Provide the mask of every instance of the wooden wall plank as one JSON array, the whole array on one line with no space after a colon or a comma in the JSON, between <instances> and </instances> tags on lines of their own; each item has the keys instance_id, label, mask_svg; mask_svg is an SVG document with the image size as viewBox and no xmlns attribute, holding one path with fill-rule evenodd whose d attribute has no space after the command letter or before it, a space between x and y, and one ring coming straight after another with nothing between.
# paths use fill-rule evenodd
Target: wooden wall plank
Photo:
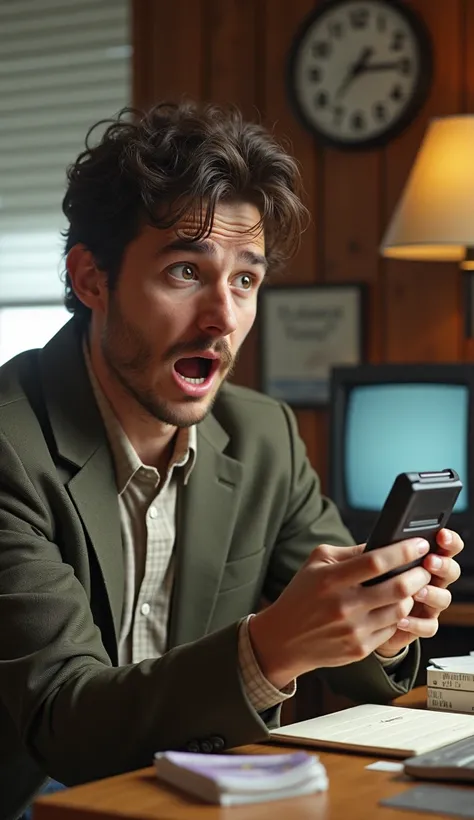
<instances>
[{"instance_id":1,"label":"wooden wall plank","mask_svg":"<svg viewBox=\"0 0 474 820\"><path fill-rule=\"evenodd\" d=\"M464 74L463 78L464 96L464 101L463 110L470 114L474 113L474 51L473 47L474 27L474 0L464 0L464 15L462 21L462 32L463 40L462 44L463 50L463 60Z\"/></svg>"},{"instance_id":2,"label":"wooden wall plank","mask_svg":"<svg viewBox=\"0 0 474 820\"><path fill-rule=\"evenodd\" d=\"M285 280L290 284L308 284L316 281L321 276L322 246L317 244L321 204L320 199L321 189L319 157L312 136L302 128L291 109L285 91L285 67L288 53L295 33L302 20L316 5L313 0L268 0L265 4L264 35L265 70L264 77L264 105L265 121L279 139L283 139L300 163L305 189L306 198L305 203L310 210L312 219L310 226L303 236L300 251L289 267ZM305 443L310 460L320 476L325 487L327 471L327 421L325 411L301 410L296 412L300 432Z\"/></svg>"},{"instance_id":3,"label":"wooden wall plank","mask_svg":"<svg viewBox=\"0 0 474 820\"><path fill-rule=\"evenodd\" d=\"M463 105L462 110L467 113L474 114L474 50L472 47L474 32L474 0L464 0L464 14L462 30L463 74ZM462 343L462 358L466 361L474 362L474 339L470 338L463 338ZM461 290L461 309L463 316L466 310L464 287Z\"/></svg>"},{"instance_id":4,"label":"wooden wall plank","mask_svg":"<svg viewBox=\"0 0 474 820\"><path fill-rule=\"evenodd\" d=\"M202 95L204 65L202 0L172 0L172 2L157 2L157 0L132 0L133 71L134 79L133 84L134 106L147 107L156 102L165 99L175 101L185 96L195 99L200 99Z\"/></svg>"},{"instance_id":5,"label":"wooden wall plank","mask_svg":"<svg viewBox=\"0 0 474 820\"><path fill-rule=\"evenodd\" d=\"M379 303L379 290L377 285L380 263L378 248L382 228L380 179L382 156L380 151L360 152L347 152L328 149L324 151L324 169L321 243L324 250L323 277L329 281L360 281L368 283L371 321L366 331L368 361L378 362L382 355L382 338L384 323Z\"/></svg>"},{"instance_id":6,"label":"wooden wall plank","mask_svg":"<svg viewBox=\"0 0 474 820\"><path fill-rule=\"evenodd\" d=\"M381 227L379 217L379 184L381 155L379 151L361 152L337 151L328 149L324 153L324 203L323 207L324 255L324 278L333 281L365 281L374 282L377 278L379 258L377 248Z\"/></svg>"},{"instance_id":7,"label":"wooden wall plank","mask_svg":"<svg viewBox=\"0 0 474 820\"><path fill-rule=\"evenodd\" d=\"M206 9L205 37L206 51L206 73L204 87L206 97L216 103L235 103L246 118L254 120L259 118L257 94L257 4L255 0L207 0Z\"/></svg>"},{"instance_id":8,"label":"wooden wall plank","mask_svg":"<svg viewBox=\"0 0 474 820\"><path fill-rule=\"evenodd\" d=\"M150 19L153 15L152 0L133 0L131 7L131 20L133 51L132 56L132 104L139 108L147 108L153 95L151 85L151 73L150 68L152 57L150 47L148 31Z\"/></svg>"},{"instance_id":9,"label":"wooden wall plank","mask_svg":"<svg viewBox=\"0 0 474 820\"><path fill-rule=\"evenodd\" d=\"M385 358L389 361L450 361L459 359L461 334L459 271L457 265L387 260L382 269L382 285L385 289L385 318L387 331ZM385 152L385 179L386 183L385 214L390 218L430 119L435 116L446 115L460 111L462 79L461 75L462 53L460 40L463 0L411 0L410 4L424 19L431 33L436 57L434 82L430 96L422 112L415 121Z\"/></svg>"},{"instance_id":10,"label":"wooden wall plank","mask_svg":"<svg viewBox=\"0 0 474 820\"><path fill-rule=\"evenodd\" d=\"M291 109L285 90L285 67L288 53L295 33L302 20L316 4L313 0L268 0L265 4L264 32L265 40L264 112L266 125L284 142L300 164L305 190L305 203L310 210L312 219L310 226L303 236L300 251L289 267L288 283L308 284L319 278L321 257L317 244L318 221L320 214L318 167L318 159L316 147L312 136L302 128Z\"/></svg>"}]
</instances>

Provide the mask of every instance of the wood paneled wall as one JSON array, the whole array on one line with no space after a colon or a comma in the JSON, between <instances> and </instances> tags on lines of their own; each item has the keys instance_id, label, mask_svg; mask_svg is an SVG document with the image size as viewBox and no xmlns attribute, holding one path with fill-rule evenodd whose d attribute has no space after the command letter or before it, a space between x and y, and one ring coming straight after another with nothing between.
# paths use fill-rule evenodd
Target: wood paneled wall
<instances>
[{"instance_id":1,"label":"wood paneled wall","mask_svg":"<svg viewBox=\"0 0 474 820\"><path fill-rule=\"evenodd\" d=\"M462 278L456 265L383 261L377 252L380 238L402 188L430 117L474 111L474 0L405 0L423 17L431 33L435 52L435 75L430 96L420 115L401 136L382 149L363 153L347 153L319 147L295 119L285 98L284 65L292 37L302 18L318 3L310 0L133 0L134 56L134 103L144 107L160 99L176 99L186 95L202 100L237 103L248 118L260 117L281 137L291 140L292 151L302 165L307 201L312 214L312 226L305 234L300 252L289 269L290 282L365 280L370 284L369 328L369 357L372 362L454 361L474 358L474 345L464 339ZM327 413L323 410L298 411L299 424L311 460L325 484L327 472ZM245 343L235 381L258 388L258 326Z\"/></svg>"}]
</instances>

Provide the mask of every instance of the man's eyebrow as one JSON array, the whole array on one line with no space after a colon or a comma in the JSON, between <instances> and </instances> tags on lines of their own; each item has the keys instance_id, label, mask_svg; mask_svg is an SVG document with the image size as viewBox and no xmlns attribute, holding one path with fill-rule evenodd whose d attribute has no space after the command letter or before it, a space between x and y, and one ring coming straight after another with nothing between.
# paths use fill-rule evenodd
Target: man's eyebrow
<instances>
[{"instance_id":1,"label":"man's eyebrow","mask_svg":"<svg viewBox=\"0 0 474 820\"><path fill-rule=\"evenodd\" d=\"M174 251L187 252L191 252L204 255L215 256L217 252L213 243L207 240L188 240L180 238L176 238L161 248L158 252L160 256ZM253 266L262 266L266 272L268 266L268 261L265 256L245 248L237 252L238 260Z\"/></svg>"},{"instance_id":2,"label":"man's eyebrow","mask_svg":"<svg viewBox=\"0 0 474 820\"><path fill-rule=\"evenodd\" d=\"M267 258L263 255L247 249L244 249L237 254L238 259L250 265L258 266L262 266L266 272L268 268L268 262Z\"/></svg>"}]
</instances>

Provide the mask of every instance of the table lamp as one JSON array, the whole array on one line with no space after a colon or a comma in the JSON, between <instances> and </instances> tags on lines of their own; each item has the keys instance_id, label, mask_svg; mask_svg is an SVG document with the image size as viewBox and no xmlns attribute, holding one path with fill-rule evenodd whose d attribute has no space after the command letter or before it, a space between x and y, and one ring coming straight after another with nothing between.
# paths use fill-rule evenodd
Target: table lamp
<instances>
[{"instance_id":1,"label":"table lamp","mask_svg":"<svg viewBox=\"0 0 474 820\"><path fill-rule=\"evenodd\" d=\"M474 115L457 115L434 119L429 125L406 184L381 244L380 253L387 258L427 261L457 261L464 270L474 271ZM471 309L466 326L468 335L473 336ZM471 286L473 273L468 277Z\"/></svg>"}]
</instances>

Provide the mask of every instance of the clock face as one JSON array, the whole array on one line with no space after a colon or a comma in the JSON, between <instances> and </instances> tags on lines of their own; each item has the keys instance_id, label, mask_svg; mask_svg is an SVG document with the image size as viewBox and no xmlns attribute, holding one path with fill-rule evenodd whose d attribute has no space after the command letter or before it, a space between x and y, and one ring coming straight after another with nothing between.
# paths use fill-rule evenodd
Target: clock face
<instances>
[{"instance_id":1,"label":"clock face","mask_svg":"<svg viewBox=\"0 0 474 820\"><path fill-rule=\"evenodd\" d=\"M409 7L394 0L327 0L306 19L293 44L288 67L289 94L297 114L305 126L325 142L344 148L366 148L384 144L411 121L425 100L429 87L432 70L431 44L425 27Z\"/></svg>"}]
</instances>

